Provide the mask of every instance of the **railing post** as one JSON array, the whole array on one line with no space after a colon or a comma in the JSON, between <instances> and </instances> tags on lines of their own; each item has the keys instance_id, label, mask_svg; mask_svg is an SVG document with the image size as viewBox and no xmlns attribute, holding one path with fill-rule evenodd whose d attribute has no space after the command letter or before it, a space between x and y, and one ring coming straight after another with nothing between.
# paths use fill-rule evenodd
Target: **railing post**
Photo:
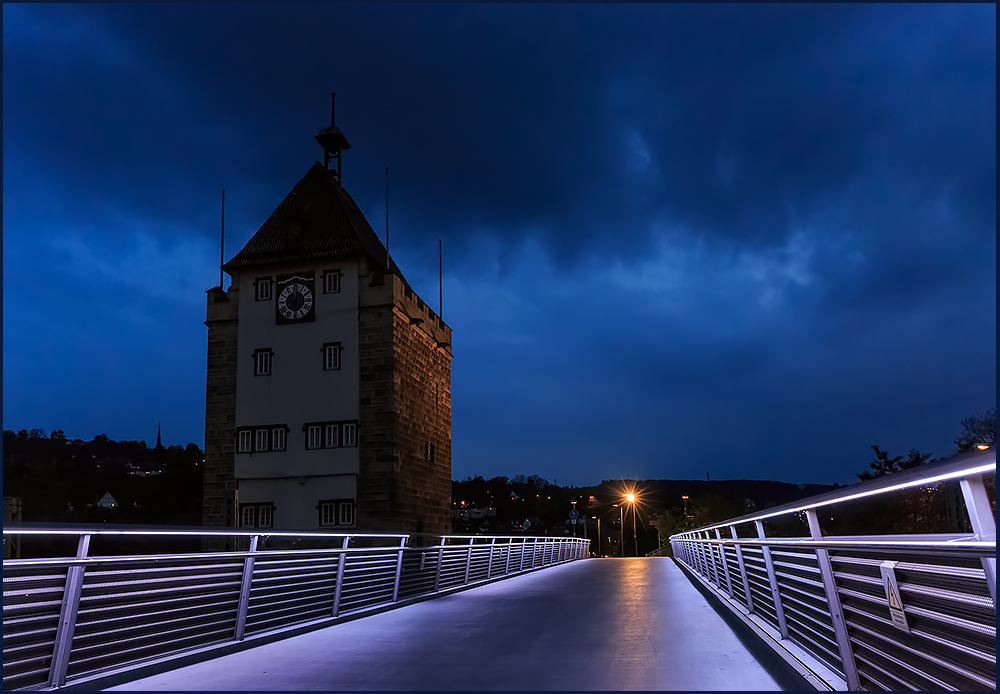
<instances>
[{"instance_id":1,"label":"railing post","mask_svg":"<svg viewBox=\"0 0 1000 694\"><path fill-rule=\"evenodd\" d=\"M256 552L259 538L259 535L252 535L250 539L249 552L252 554L244 559L244 566L241 584L240 598L239 598L234 640L238 641L242 641L244 637L249 600L252 585L252 581L255 558L252 553Z\"/></svg>"},{"instance_id":2,"label":"railing post","mask_svg":"<svg viewBox=\"0 0 1000 694\"><path fill-rule=\"evenodd\" d=\"M85 565L74 565L68 567L62 602L50 666L48 683L50 687L59 687L65 684L85 572ZM90 533L79 537L76 560L87 559L91 537Z\"/></svg>"},{"instance_id":3,"label":"railing post","mask_svg":"<svg viewBox=\"0 0 1000 694\"><path fill-rule=\"evenodd\" d=\"M735 599L727 560L725 552L725 545L719 545L725 579L726 579L729 596L731 600ZM722 540L719 528L715 529L716 539Z\"/></svg>"},{"instance_id":4,"label":"railing post","mask_svg":"<svg viewBox=\"0 0 1000 694\"><path fill-rule=\"evenodd\" d=\"M471 562L473 550L473 545L476 538L469 538L469 547L467 555L467 560L464 580L464 584L468 584L469 580L471 566Z\"/></svg>"},{"instance_id":5,"label":"railing post","mask_svg":"<svg viewBox=\"0 0 1000 694\"><path fill-rule=\"evenodd\" d=\"M972 528L979 541L988 542L996 542L996 525L989 500L986 492L982 474L959 480ZM981 559L990 594L996 610L996 556Z\"/></svg>"},{"instance_id":6,"label":"railing post","mask_svg":"<svg viewBox=\"0 0 1000 694\"><path fill-rule=\"evenodd\" d=\"M521 551L519 570L519 573L523 571L524 567L525 547L527 543L527 538L522 538Z\"/></svg>"},{"instance_id":7,"label":"railing post","mask_svg":"<svg viewBox=\"0 0 1000 694\"><path fill-rule=\"evenodd\" d=\"M860 681L841 604L829 555L829 551L825 548L817 547L815 551L827 601L831 615L838 648L848 689L852 691L860 690ZM809 508L806 512L811 539L815 541L822 541L822 534L816 510Z\"/></svg>"},{"instance_id":8,"label":"railing post","mask_svg":"<svg viewBox=\"0 0 1000 694\"><path fill-rule=\"evenodd\" d=\"M346 561L346 551L349 545L350 536L345 536L342 543L342 550L339 555L333 608L332 612L332 616L336 617L339 615Z\"/></svg>"},{"instance_id":9,"label":"railing post","mask_svg":"<svg viewBox=\"0 0 1000 694\"><path fill-rule=\"evenodd\" d=\"M434 589L436 593L440 588L440 581L443 558L443 554L446 537L442 535L441 539L441 543L438 550L438 558L436 570Z\"/></svg>"},{"instance_id":10,"label":"railing post","mask_svg":"<svg viewBox=\"0 0 1000 694\"><path fill-rule=\"evenodd\" d=\"M487 580L491 579L492 573L492 569L493 559L495 548L495 542L496 538L495 537L491 539L490 546L490 552L487 571Z\"/></svg>"},{"instance_id":11,"label":"railing post","mask_svg":"<svg viewBox=\"0 0 1000 694\"><path fill-rule=\"evenodd\" d=\"M788 632L776 575L769 547L766 545L762 545L762 552L764 559L776 612L780 635L782 639L788 639ZM758 520L755 524L759 538L766 539L764 532L762 521Z\"/></svg>"},{"instance_id":12,"label":"railing post","mask_svg":"<svg viewBox=\"0 0 1000 694\"><path fill-rule=\"evenodd\" d=\"M695 536L696 545L701 572L710 582L712 577L711 568L708 562L706 554L707 555L702 539L702 535L699 531Z\"/></svg>"},{"instance_id":13,"label":"railing post","mask_svg":"<svg viewBox=\"0 0 1000 694\"><path fill-rule=\"evenodd\" d=\"M398 554L393 595L392 601L397 603L399 593L401 577L401 572L405 547L407 541L407 537L402 537L400 547Z\"/></svg>"},{"instance_id":14,"label":"railing post","mask_svg":"<svg viewBox=\"0 0 1000 694\"><path fill-rule=\"evenodd\" d=\"M735 546L736 554L741 575L748 611L751 615L754 611L753 604L747 572L746 570L741 546L737 543ZM730 531L733 538L738 541L738 537L735 525L730 527Z\"/></svg>"},{"instance_id":15,"label":"railing post","mask_svg":"<svg viewBox=\"0 0 1000 694\"><path fill-rule=\"evenodd\" d=\"M507 575L509 572L511 549L513 545L513 538L508 537L507 540L507 546L505 564L504 575Z\"/></svg>"},{"instance_id":16,"label":"railing post","mask_svg":"<svg viewBox=\"0 0 1000 694\"><path fill-rule=\"evenodd\" d=\"M708 542L711 538L707 530L698 534L701 536L703 553L709 580L713 580L721 590L721 584L718 577L718 571L714 559L714 547Z\"/></svg>"}]
</instances>

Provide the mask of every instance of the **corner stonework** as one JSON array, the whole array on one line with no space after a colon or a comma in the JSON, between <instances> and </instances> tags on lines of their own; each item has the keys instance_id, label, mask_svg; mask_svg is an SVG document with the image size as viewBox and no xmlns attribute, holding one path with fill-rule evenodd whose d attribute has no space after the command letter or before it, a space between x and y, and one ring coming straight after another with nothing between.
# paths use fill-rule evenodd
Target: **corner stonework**
<instances>
[{"instance_id":1,"label":"corner stonework","mask_svg":"<svg viewBox=\"0 0 1000 694\"><path fill-rule=\"evenodd\" d=\"M203 504L202 525L216 527L231 527L235 526L236 500L235 455L236 373L238 354L238 290L234 283L226 293L220 286L207 290L207 311L208 343L206 401L205 458L203 476Z\"/></svg>"}]
</instances>

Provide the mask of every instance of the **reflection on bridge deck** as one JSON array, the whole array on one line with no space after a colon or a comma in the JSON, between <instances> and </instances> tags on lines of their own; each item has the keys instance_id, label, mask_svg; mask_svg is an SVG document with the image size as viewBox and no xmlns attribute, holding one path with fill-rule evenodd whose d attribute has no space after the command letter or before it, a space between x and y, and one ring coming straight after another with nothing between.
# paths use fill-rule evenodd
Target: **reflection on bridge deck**
<instances>
[{"instance_id":1,"label":"reflection on bridge deck","mask_svg":"<svg viewBox=\"0 0 1000 694\"><path fill-rule=\"evenodd\" d=\"M576 561L307 633L120 685L117 690L773 690L780 690L779 681L797 689L806 686L772 664L768 672L670 558L633 558Z\"/></svg>"}]
</instances>

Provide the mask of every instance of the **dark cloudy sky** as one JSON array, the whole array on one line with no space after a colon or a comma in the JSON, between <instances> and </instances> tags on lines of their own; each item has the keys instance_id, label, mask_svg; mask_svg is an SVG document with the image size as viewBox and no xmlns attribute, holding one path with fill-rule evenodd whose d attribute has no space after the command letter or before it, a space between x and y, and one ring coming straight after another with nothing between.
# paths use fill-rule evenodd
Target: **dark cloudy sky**
<instances>
[{"instance_id":1,"label":"dark cloudy sky","mask_svg":"<svg viewBox=\"0 0 1000 694\"><path fill-rule=\"evenodd\" d=\"M996 402L996 6L515 6L3 5L3 428L60 428L77 438L153 439L159 420L167 443L203 443L206 340L204 291L218 282L220 189L226 188L227 259L236 253L322 152L311 136L329 122L329 91L337 91L337 122L354 146L344 157L344 183L377 230L384 229L384 169L388 165L392 253L417 292L437 304L437 239L445 243L444 317L453 327L453 476L537 474L562 484L594 484L606 478L740 478L849 483L871 458L870 445L948 455L962 419Z\"/></svg>"}]
</instances>

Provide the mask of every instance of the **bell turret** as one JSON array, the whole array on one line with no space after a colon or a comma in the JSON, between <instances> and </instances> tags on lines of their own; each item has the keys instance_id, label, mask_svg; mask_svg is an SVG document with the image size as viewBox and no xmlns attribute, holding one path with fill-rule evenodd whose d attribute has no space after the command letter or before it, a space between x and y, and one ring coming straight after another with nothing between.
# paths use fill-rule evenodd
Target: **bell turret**
<instances>
[{"instance_id":1,"label":"bell turret","mask_svg":"<svg viewBox=\"0 0 1000 694\"><path fill-rule=\"evenodd\" d=\"M342 167L342 151L350 148L351 146L341 130L335 126L335 93L331 93L331 125L323 129L314 137L324 150L324 165L331 173L338 185L342 185L341 173ZM331 163L335 159L335 166L331 169Z\"/></svg>"}]
</instances>

